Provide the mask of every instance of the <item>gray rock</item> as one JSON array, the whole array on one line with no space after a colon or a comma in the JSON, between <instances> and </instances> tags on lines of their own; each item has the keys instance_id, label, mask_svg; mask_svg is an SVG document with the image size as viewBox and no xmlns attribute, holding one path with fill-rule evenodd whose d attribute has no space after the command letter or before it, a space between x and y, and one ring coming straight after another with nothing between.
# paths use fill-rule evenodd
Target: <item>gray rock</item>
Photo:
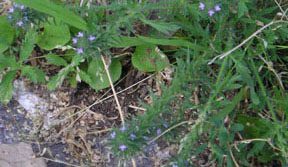
<instances>
[{"instance_id":1,"label":"gray rock","mask_svg":"<svg viewBox=\"0 0 288 167\"><path fill-rule=\"evenodd\" d=\"M0 144L0 167L46 167L46 165L44 159L40 158L36 158L34 152L33 154L32 147L28 144L24 143L20 143L18 144Z\"/></svg>"}]
</instances>

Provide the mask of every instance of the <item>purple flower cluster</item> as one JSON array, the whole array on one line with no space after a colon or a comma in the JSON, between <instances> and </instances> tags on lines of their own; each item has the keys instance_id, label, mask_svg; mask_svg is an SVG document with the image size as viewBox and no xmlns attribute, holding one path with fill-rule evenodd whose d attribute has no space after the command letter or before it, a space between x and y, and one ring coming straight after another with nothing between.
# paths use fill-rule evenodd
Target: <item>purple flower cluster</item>
<instances>
[{"instance_id":1,"label":"purple flower cluster","mask_svg":"<svg viewBox=\"0 0 288 167\"><path fill-rule=\"evenodd\" d=\"M208 15L211 17L217 12L221 11L221 9L220 5L215 5L214 8L208 9ZM199 7L199 9L203 11L204 9L205 11L206 5L204 3L200 2Z\"/></svg>"},{"instance_id":2,"label":"purple flower cluster","mask_svg":"<svg viewBox=\"0 0 288 167\"><path fill-rule=\"evenodd\" d=\"M127 146L125 144L121 144L119 147L119 150L123 152L127 149ZM136 139L136 135L133 133L132 132L129 136L132 141L134 141ZM112 132L110 135L111 140L112 139L115 139L116 137L116 132ZM127 127L126 126L122 126L120 129L120 130L123 134L127 129ZM80 36L82 36L83 37L81 33L80 32ZM92 37L90 35L90 37L88 39ZM79 37L79 34L78 35Z\"/></svg>"},{"instance_id":3,"label":"purple flower cluster","mask_svg":"<svg viewBox=\"0 0 288 167\"><path fill-rule=\"evenodd\" d=\"M85 37L85 33L83 32L78 32L77 36L73 38L72 37L72 42L75 46L76 45L80 43L83 43L79 41L83 40L88 40L86 41L91 42L95 40L96 38L95 36L91 35L86 38ZM81 55L82 54L83 54L85 50L83 46L81 46L76 49L77 50L77 54Z\"/></svg>"},{"instance_id":4,"label":"purple flower cluster","mask_svg":"<svg viewBox=\"0 0 288 167\"><path fill-rule=\"evenodd\" d=\"M14 24L19 27L24 26L22 25L26 24L24 23L29 21L27 14L28 13L23 10L25 10L25 6L21 4L16 4L16 2L13 6L8 9L9 16L8 14L7 18L10 20L11 20L16 16L15 18L18 18L19 17L19 13L22 18L18 20L17 20L12 24Z\"/></svg>"}]
</instances>

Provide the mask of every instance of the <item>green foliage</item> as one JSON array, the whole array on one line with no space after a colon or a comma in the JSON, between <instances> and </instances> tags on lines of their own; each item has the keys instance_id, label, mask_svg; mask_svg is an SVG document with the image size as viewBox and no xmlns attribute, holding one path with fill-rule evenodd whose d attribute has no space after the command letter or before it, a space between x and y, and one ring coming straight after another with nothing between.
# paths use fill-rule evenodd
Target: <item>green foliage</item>
<instances>
[{"instance_id":1,"label":"green foliage","mask_svg":"<svg viewBox=\"0 0 288 167\"><path fill-rule=\"evenodd\" d=\"M264 164L264 166L287 166L288 160L287 133L288 101L287 87L288 83L286 74L288 60L285 52L287 48L287 16L279 17L279 7L274 1L266 0L261 1L233 0L214 1L202 0L205 5L201 7L199 1L182 0L180 1L166 0L158 2L148 0L138 1L129 0L121 1L113 1L107 0L107 4L98 4L87 7L88 1L84 1L82 5L58 2L57 5L47 0L41 1L33 1L15 0L17 2L53 17L50 21L38 19L40 25L32 28L17 30L16 37L22 41L20 49L15 46L10 46L14 38L14 31L1 16L0 23L0 52L0 70L5 72L0 85L0 102L7 103L12 96L12 83L18 71L33 82L45 83L45 74L39 68L29 65L29 58L36 43L41 49L52 50L44 56L48 63L59 67L59 71L55 76L51 76L47 86L51 90L61 86L66 78L73 87L77 87L77 83L83 81L96 90L107 88L110 84L101 57L105 58L109 67L109 72L114 83L121 77L123 60L131 63L137 70L145 72L160 72L169 66L174 69L173 80L169 85L160 85L162 92L161 96L151 93L153 103L149 105L142 103L147 110L143 113L138 113L126 122L125 127L114 128L110 135L111 139L110 143L115 155L119 155L120 159L129 160L131 155L136 156L145 147L155 140L166 130L162 137L169 143L176 143L179 147L177 156L171 158L169 164L164 165L193 166L192 157L199 159L208 152L212 154L213 162L219 166L257 166ZM216 56L225 54L232 49L232 52L223 59L217 59L212 63L208 63ZM61 45L63 52L58 56L59 50L54 50L57 45ZM273 19L275 23L259 31L265 25L269 24ZM280 19L285 19L280 22L275 22ZM10 47L9 52L4 52Z\"/></svg>"},{"instance_id":2,"label":"green foliage","mask_svg":"<svg viewBox=\"0 0 288 167\"><path fill-rule=\"evenodd\" d=\"M26 6L36 10L40 12L42 12L55 17L56 18L65 22L73 26L82 30L86 30L87 29L86 22L80 17L76 15L72 12L60 6L55 4L48 0L40 0L42 1L36 0L28 0L30 1L22 0L15 0L13 1L19 4L23 4Z\"/></svg>"},{"instance_id":3,"label":"green foliage","mask_svg":"<svg viewBox=\"0 0 288 167\"><path fill-rule=\"evenodd\" d=\"M158 47L154 45L139 45L141 46L137 46L135 51L132 57L132 62L134 67L135 67L140 71L148 72L157 71L161 71L169 65L169 61L166 55L158 49Z\"/></svg>"},{"instance_id":4,"label":"green foliage","mask_svg":"<svg viewBox=\"0 0 288 167\"><path fill-rule=\"evenodd\" d=\"M86 74L82 72L80 76L82 76L83 80L88 82L89 85L96 90L100 90L109 87L110 85L104 66L103 62L99 59L101 58L93 58L89 64L88 66L87 75ZM120 64L119 60L112 60L112 61L109 67L109 72L111 76L112 82L114 82L118 80L120 78L122 69L121 62ZM89 79L88 80L88 75L91 78Z\"/></svg>"},{"instance_id":5,"label":"green foliage","mask_svg":"<svg viewBox=\"0 0 288 167\"><path fill-rule=\"evenodd\" d=\"M62 24L58 21L55 22L57 23L46 23L43 28L44 28L44 31L39 35L39 39L37 43L42 49L50 50L54 49L57 45L63 46L68 42L70 41L70 34L69 27L66 25Z\"/></svg>"},{"instance_id":6,"label":"green foliage","mask_svg":"<svg viewBox=\"0 0 288 167\"><path fill-rule=\"evenodd\" d=\"M7 21L5 16L0 16L0 53L1 53L6 50L7 50L10 45L13 41L15 33L15 31L10 25Z\"/></svg>"},{"instance_id":7,"label":"green foliage","mask_svg":"<svg viewBox=\"0 0 288 167\"><path fill-rule=\"evenodd\" d=\"M16 71L10 71L6 73L3 77L0 84L0 102L7 104L12 97L13 85L13 81L16 76Z\"/></svg>"},{"instance_id":8,"label":"green foliage","mask_svg":"<svg viewBox=\"0 0 288 167\"><path fill-rule=\"evenodd\" d=\"M67 66L67 64L66 60L55 54L51 53L50 53L46 55L45 56L45 60L46 58L47 62L53 65L60 66Z\"/></svg>"}]
</instances>

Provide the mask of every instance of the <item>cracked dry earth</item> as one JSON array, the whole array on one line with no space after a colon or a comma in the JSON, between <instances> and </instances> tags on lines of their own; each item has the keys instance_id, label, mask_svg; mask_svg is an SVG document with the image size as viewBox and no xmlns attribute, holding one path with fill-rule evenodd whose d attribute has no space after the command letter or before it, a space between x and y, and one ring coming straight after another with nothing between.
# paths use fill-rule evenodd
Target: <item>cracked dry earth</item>
<instances>
[{"instance_id":1,"label":"cracked dry earth","mask_svg":"<svg viewBox=\"0 0 288 167\"><path fill-rule=\"evenodd\" d=\"M56 91L51 92L46 90L46 88L39 85L30 84L24 80L19 79L14 82L13 100L7 106L1 105L0 112L0 144L10 144L3 147L17 147L9 152L19 152L17 146L25 144L23 142L28 143L25 147L29 153L25 154L30 156L25 157L28 163L35 159L40 162L36 157L44 157L47 167L87 166L90 160L90 166L111 167L118 166L118 158L113 155L110 149L107 145L110 128L120 124L118 113L114 99L110 98L98 104L83 112L83 108L92 104L98 99L102 99L107 90L103 91L97 92L88 88L84 85L80 85L77 89L72 89L68 86L64 86ZM169 159L174 152L177 152L175 146L168 146L165 142L166 148L158 142L150 145L143 150L143 154L137 156L136 162L138 167L150 167L159 166ZM137 111L132 107L140 105L138 102L140 98L147 103L151 103L149 96L149 89L153 89L151 82L154 81L149 80L138 85L132 89L118 95L118 97L125 113L126 118L130 118ZM127 83L116 87L116 91L118 92L132 84ZM133 165L128 161L125 166L129 167ZM140 80L145 76L134 76ZM3 159L4 154L0 154L0 159ZM105 97L112 95L108 93ZM10 150L3 150L5 153ZM41 163L45 161L42 158ZM33 151L30 150L32 145ZM2 151L0 146L0 152Z\"/></svg>"}]
</instances>

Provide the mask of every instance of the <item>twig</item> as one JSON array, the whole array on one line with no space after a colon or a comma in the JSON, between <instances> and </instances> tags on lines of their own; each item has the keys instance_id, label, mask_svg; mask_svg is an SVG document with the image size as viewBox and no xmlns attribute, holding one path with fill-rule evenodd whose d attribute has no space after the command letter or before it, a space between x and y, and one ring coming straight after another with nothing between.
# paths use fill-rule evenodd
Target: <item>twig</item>
<instances>
[{"instance_id":1,"label":"twig","mask_svg":"<svg viewBox=\"0 0 288 167\"><path fill-rule=\"evenodd\" d=\"M144 108L131 105L127 106L129 107L137 110L146 111L146 109Z\"/></svg>"},{"instance_id":2,"label":"twig","mask_svg":"<svg viewBox=\"0 0 288 167\"><path fill-rule=\"evenodd\" d=\"M278 80L279 83L282 89L285 90L285 89L280 77L276 71L272 66L272 65L265 60L261 55L258 55L263 62L267 65L269 70L273 72Z\"/></svg>"},{"instance_id":3,"label":"twig","mask_svg":"<svg viewBox=\"0 0 288 167\"><path fill-rule=\"evenodd\" d=\"M214 63L216 59L220 58L221 59L222 59L229 55L241 47L245 44L250 40L256 36L264 30L274 24L281 23L288 23L287 21L280 20L276 21L274 20L272 21L255 32L250 36L238 45L232 49L225 53L217 56L215 57L208 63L209 65Z\"/></svg>"},{"instance_id":4,"label":"twig","mask_svg":"<svg viewBox=\"0 0 288 167\"><path fill-rule=\"evenodd\" d=\"M58 163L64 164L68 166L75 167L82 167L80 166L71 164L60 160L55 160L43 157L42 158L48 161L50 161Z\"/></svg>"},{"instance_id":5,"label":"twig","mask_svg":"<svg viewBox=\"0 0 288 167\"><path fill-rule=\"evenodd\" d=\"M103 56L101 54L101 59L103 63L108 79L113 93L114 98L116 102L119 114L121 119L122 125L126 124L125 123L125 122L122 110L117 96L116 93L112 80L110 74L108 67Z\"/></svg>"},{"instance_id":6,"label":"twig","mask_svg":"<svg viewBox=\"0 0 288 167\"><path fill-rule=\"evenodd\" d=\"M169 128L159 135L149 142L147 144L149 145L157 140L162 136L173 129L174 129L180 126L185 124L189 124L191 122L187 121L182 121L184 122L181 122Z\"/></svg>"},{"instance_id":7,"label":"twig","mask_svg":"<svg viewBox=\"0 0 288 167\"><path fill-rule=\"evenodd\" d=\"M232 159L236 167L240 167L235 158L233 154L230 146L229 147L229 151Z\"/></svg>"},{"instance_id":8,"label":"twig","mask_svg":"<svg viewBox=\"0 0 288 167\"><path fill-rule=\"evenodd\" d=\"M133 167L137 167L136 162L133 157L131 157L132 165Z\"/></svg>"}]
</instances>

